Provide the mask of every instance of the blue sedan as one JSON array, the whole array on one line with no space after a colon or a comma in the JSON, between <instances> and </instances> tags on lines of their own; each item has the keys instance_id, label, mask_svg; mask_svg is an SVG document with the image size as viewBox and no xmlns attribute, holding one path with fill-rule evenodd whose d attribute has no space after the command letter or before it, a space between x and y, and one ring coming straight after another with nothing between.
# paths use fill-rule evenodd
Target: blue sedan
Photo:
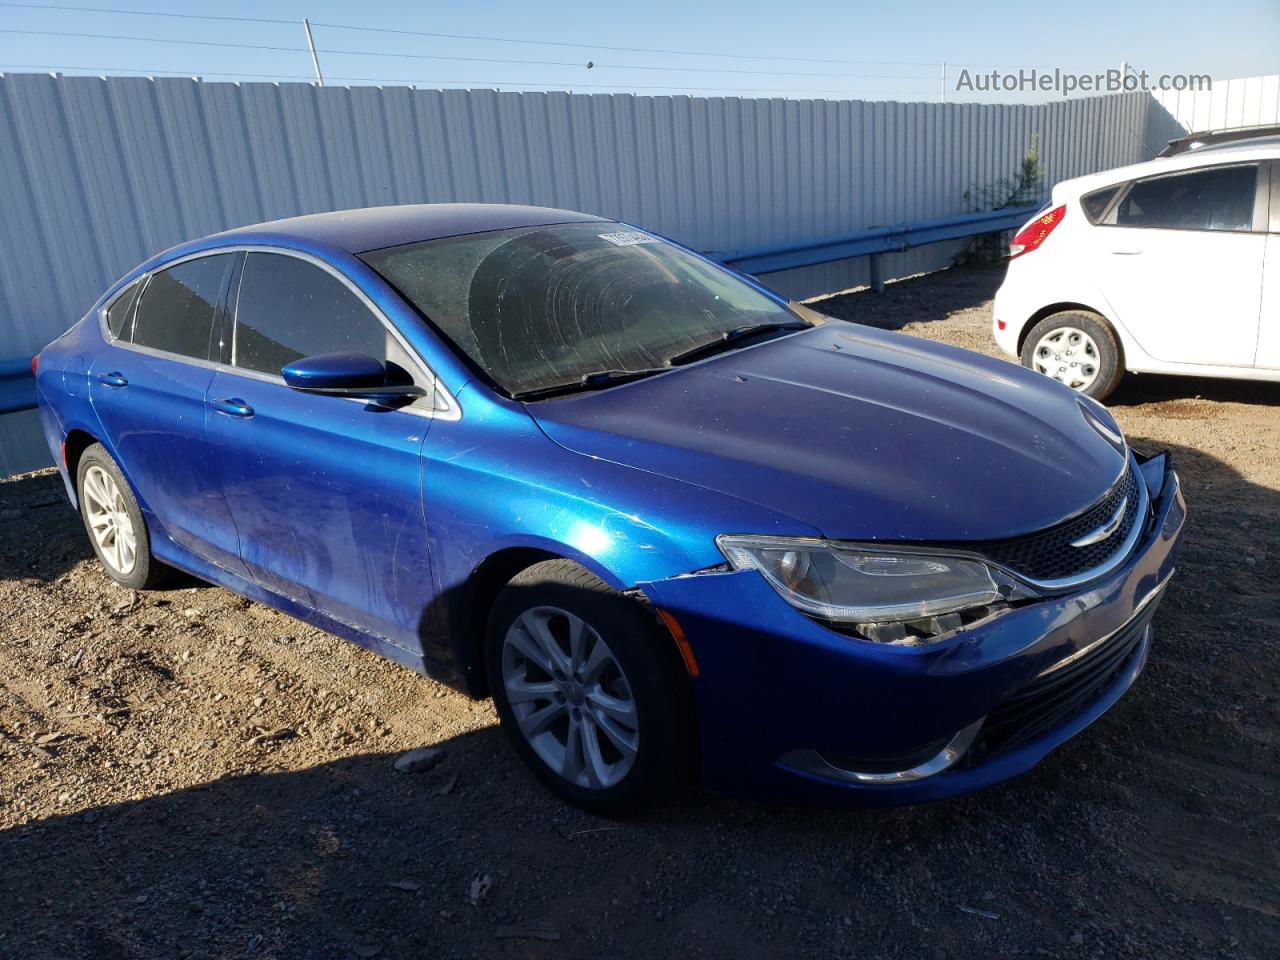
<instances>
[{"instance_id":1,"label":"blue sedan","mask_svg":"<svg viewBox=\"0 0 1280 960\"><path fill-rule=\"evenodd\" d=\"M563 800L600 813L624 813L691 779L751 796L893 804L935 800L1020 774L1106 711L1134 682L1149 655L1152 616L1172 574L1186 509L1167 456L1133 452L1105 408L1044 377L998 360L821 316L686 248L629 225L557 209L437 204L333 212L237 229L173 248L134 269L36 359L42 427L105 573L128 588L152 588L177 568L290 614L480 697L491 696L517 753Z\"/></svg>"}]
</instances>

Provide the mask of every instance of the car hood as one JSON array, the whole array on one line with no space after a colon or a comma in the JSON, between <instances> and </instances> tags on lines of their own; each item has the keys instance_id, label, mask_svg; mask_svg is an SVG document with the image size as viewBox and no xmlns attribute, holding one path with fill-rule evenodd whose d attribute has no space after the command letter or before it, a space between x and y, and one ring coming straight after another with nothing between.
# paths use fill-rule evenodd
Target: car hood
<instances>
[{"instance_id":1,"label":"car hood","mask_svg":"<svg viewBox=\"0 0 1280 960\"><path fill-rule=\"evenodd\" d=\"M1001 539L1045 528L1091 505L1115 482L1123 468L1126 455L1088 423L1079 396L1050 379L1001 360L915 338L837 321L629 384L528 405L528 410L551 440L575 452L620 463L756 503L793 518L831 538L948 541Z\"/></svg>"}]
</instances>

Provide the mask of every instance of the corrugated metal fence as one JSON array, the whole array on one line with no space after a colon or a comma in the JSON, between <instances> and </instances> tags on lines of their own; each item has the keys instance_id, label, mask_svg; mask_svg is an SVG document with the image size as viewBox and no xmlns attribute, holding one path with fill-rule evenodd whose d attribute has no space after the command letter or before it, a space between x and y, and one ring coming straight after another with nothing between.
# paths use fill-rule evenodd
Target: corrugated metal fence
<instances>
[{"instance_id":1,"label":"corrugated metal fence","mask_svg":"<svg viewBox=\"0 0 1280 960\"><path fill-rule=\"evenodd\" d=\"M871 227L965 212L965 192L1013 175L1037 134L1047 183L1147 157L1150 98L1140 93L1031 106L588 95L250 83L205 83L198 80L0 75L0 360L34 352L80 317L106 286L146 256L180 241L246 223L311 212L382 204L457 201L529 203L582 210L639 224L701 249L734 250L833 237ZM0 418L0 476L48 460L30 412ZM866 281L863 260L773 274L768 281L795 296L831 291ZM884 258L886 278L943 266L957 249L953 242Z\"/></svg>"},{"instance_id":2,"label":"corrugated metal fence","mask_svg":"<svg viewBox=\"0 0 1280 960\"><path fill-rule=\"evenodd\" d=\"M1280 74L1234 79L1215 83L1210 90L1188 91L1161 91L1151 94L1171 121L1186 132L1275 124L1280 124ZM1166 139L1171 139L1181 134L1173 133Z\"/></svg>"}]
</instances>

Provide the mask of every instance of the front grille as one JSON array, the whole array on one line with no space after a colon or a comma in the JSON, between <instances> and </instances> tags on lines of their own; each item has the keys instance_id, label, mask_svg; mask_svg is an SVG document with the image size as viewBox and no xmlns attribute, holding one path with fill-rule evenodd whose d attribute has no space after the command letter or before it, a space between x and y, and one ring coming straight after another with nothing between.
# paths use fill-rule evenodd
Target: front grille
<instances>
[{"instance_id":1,"label":"front grille","mask_svg":"<svg viewBox=\"0 0 1280 960\"><path fill-rule=\"evenodd\" d=\"M1090 705L1129 664L1150 624L1157 604L1153 598L1140 613L1105 642L1079 659L1031 681L989 714L982 729L979 753L985 754L1009 749L1058 726Z\"/></svg>"},{"instance_id":2,"label":"front grille","mask_svg":"<svg viewBox=\"0 0 1280 960\"><path fill-rule=\"evenodd\" d=\"M1130 464L1121 478L1105 496L1082 514L1057 526L1021 538L966 545L967 549L978 553L1031 580L1048 581L1074 577L1105 564L1124 541L1138 518L1140 499L1137 473ZM1107 538L1085 547L1072 547L1073 542L1096 530L1113 517L1121 502L1127 498L1127 505L1120 526Z\"/></svg>"}]
</instances>

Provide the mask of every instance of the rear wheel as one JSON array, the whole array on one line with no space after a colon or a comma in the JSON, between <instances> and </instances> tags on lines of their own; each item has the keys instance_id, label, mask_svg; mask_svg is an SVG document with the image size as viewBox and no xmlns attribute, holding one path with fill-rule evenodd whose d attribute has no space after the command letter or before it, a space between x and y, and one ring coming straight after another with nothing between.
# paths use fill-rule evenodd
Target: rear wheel
<instances>
[{"instance_id":1,"label":"rear wheel","mask_svg":"<svg viewBox=\"0 0 1280 960\"><path fill-rule=\"evenodd\" d=\"M619 815L637 810L667 788L681 782L686 767L688 696L670 641L649 609L634 599L619 594L581 566L565 559L539 563L517 575L499 595L489 621L487 660L491 688L502 723L521 758L547 787L567 802L598 814Z\"/></svg>"},{"instance_id":2,"label":"rear wheel","mask_svg":"<svg viewBox=\"0 0 1280 960\"><path fill-rule=\"evenodd\" d=\"M1048 376L1092 398L1101 400L1111 393L1118 385L1124 374L1120 345L1113 331L1104 318L1090 311L1074 310L1055 313L1036 324L1026 336L1020 357L1024 366Z\"/></svg>"},{"instance_id":3,"label":"rear wheel","mask_svg":"<svg viewBox=\"0 0 1280 960\"><path fill-rule=\"evenodd\" d=\"M118 466L103 445L94 443L84 451L77 466L77 489L81 515L92 546L108 577L127 587L145 589L160 586L173 571L152 557L150 547L149 534L136 499Z\"/></svg>"}]
</instances>

